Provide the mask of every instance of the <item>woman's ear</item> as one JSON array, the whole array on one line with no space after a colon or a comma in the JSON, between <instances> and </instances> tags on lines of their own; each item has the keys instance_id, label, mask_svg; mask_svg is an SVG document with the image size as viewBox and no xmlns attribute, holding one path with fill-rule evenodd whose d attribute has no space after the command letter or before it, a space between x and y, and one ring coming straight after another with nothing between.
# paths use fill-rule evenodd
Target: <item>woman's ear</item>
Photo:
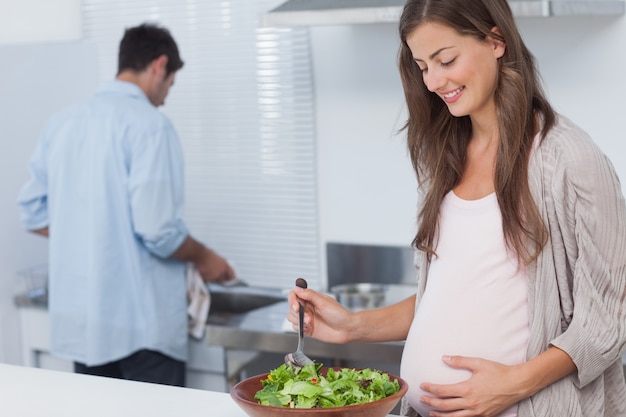
<instances>
[{"instance_id":1,"label":"woman's ear","mask_svg":"<svg viewBox=\"0 0 626 417\"><path fill-rule=\"evenodd\" d=\"M487 37L491 42L493 46L493 50L495 58L499 58L503 56L506 50L506 44L500 30L496 25L491 30L491 34Z\"/></svg>"}]
</instances>

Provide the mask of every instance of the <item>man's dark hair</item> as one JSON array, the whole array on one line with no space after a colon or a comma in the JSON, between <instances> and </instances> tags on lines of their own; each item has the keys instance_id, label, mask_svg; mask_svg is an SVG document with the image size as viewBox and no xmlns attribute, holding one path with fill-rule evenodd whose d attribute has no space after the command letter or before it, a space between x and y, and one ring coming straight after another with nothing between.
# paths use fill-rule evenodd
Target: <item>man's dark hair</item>
<instances>
[{"instance_id":1,"label":"man's dark hair","mask_svg":"<svg viewBox=\"0 0 626 417\"><path fill-rule=\"evenodd\" d=\"M150 63L162 55L166 55L168 58L166 69L168 75L181 69L184 64L180 57L177 45L170 33L166 28L160 27L155 24L144 23L138 26L126 29L124 36L120 43L118 61L118 75L125 70L131 70L136 72L140 72L147 68Z\"/></svg>"}]
</instances>

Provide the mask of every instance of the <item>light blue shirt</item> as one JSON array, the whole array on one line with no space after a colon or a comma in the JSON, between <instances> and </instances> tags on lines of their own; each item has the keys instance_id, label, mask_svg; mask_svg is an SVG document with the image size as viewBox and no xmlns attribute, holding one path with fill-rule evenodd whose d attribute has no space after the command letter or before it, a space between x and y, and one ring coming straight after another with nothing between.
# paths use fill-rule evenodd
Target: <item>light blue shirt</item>
<instances>
[{"instance_id":1,"label":"light blue shirt","mask_svg":"<svg viewBox=\"0 0 626 417\"><path fill-rule=\"evenodd\" d=\"M49 301L52 353L60 357L92 366L123 358L140 349L156 350L182 361L187 360L187 330L185 268L184 262L167 259L184 241L189 233L183 221L184 166L182 152L176 132L168 118L153 106L137 85L121 81L104 83L91 99L62 111L52 117L45 127L29 165L32 178L23 186L18 199L22 224L28 231L49 227Z\"/></svg>"}]
</instances>

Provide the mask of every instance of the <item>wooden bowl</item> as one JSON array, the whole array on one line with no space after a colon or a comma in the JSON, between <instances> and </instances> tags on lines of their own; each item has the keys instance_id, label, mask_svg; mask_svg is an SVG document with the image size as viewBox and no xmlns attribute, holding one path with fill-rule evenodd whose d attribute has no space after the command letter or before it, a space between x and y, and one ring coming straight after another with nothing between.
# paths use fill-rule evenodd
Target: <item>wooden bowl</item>
<instances>
[{"instance_id":1,"label":"wooden bowl","mask_svg":"<svg viewBox=\"0 0 626 417\"><path fill-rule=\"evenodd\" d=\"M318 417L322 416L327 417L385 417L391 412L398 402L405 394L408 388L408 384L402 379L396 376L389 374L391 380L398 380L400 387L399 391L392 395L373 402L361 404L340 407L322 408L309 408L311 409L297 408L277 407L259 404L254 397L256 393L263 388L261 381L267 378L268 374L262 374L256 376L250 377L237 383L230 391L230 395L239 406L251 417Z\"/></svg>"}]
</instances>

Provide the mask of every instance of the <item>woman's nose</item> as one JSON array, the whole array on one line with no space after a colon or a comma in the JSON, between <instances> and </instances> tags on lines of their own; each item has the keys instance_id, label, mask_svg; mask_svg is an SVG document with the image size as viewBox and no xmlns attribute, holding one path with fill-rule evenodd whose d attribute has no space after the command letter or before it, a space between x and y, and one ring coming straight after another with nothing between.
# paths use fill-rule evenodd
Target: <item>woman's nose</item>
<instances>
[{"instance_id":1,"label":"woman's nose","mask_svg":"<svg viewBox=\"0 0 626 417\"><path fill-rule=\"evenodd\" d=\"M423 73L424 82L428 90L432 92L436 92L439 89L444 86L445 80L443 76L442 76L440 72L430 68L427 72Z\"/></svg>"}]
</instances>

